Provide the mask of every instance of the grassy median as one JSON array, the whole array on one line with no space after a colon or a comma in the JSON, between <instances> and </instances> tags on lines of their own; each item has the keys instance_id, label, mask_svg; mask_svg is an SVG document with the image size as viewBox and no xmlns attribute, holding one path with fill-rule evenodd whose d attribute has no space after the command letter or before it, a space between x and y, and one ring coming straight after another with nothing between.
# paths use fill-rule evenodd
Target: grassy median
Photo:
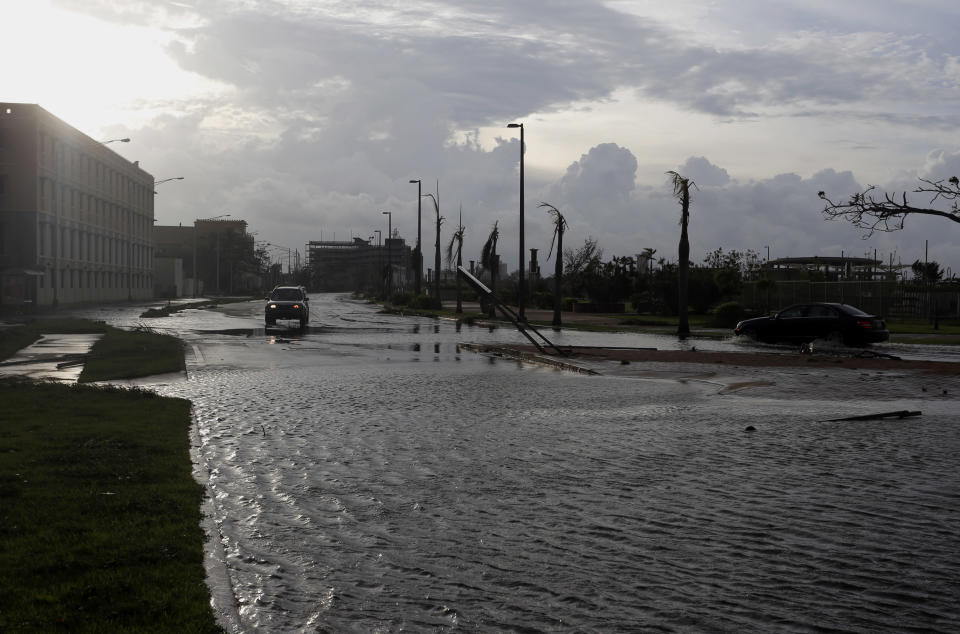
<instances>
[{"instance_id":1,"label":"grassy median","mask_svg":"<svg viewBox=\"0 0 960 634\"><path fill-rule=\"evenodd\" d=\"M143 390L9 380L0 382L0 595L0 631L57 631L100 632L125 631L218 632L205 581L203 532L199 524L203 489L192 477L189 450L190 402L180 399L164 398ZM135 377L184 369L182 343L175 338L146 331L126 331L84 320L44 320L0 331L0 358L6 357L45 334L93 332L105 334L89 355L81 380L94 381Z\"/></svg>"},{"instance_id":2,"label":"grassy median","mask_svg":"<svg viewBox=\"0 0 960 634\"><path fill-rule=\"evenodd\" d=\"M154 332L148 329L124 330L112 327L100 322L78 319L43 319L28 324L0 330L0 361L8 358L24 347L36 341L44 334L98 333L105 335L92 347L79 379L80 383L134 378L180 371L185 369L182 342L175 337Z\"/></svg>"},{"instance_id":3,"label":"grassy median","mask_svg":"<svg viewBox=\"0 0 960 634\"><path fill-rule=\"evenodd\" d=\"M200 506L204 489L192 478L189 452L190 402L181 399L163 398L146 391L115 388L0 381L0 402L5 403L0 425L0 571L0 631L218 631L205 582Z\"/></svg>"},{"instance_id":4,"label":"grassy median","mask_svg":"<svg viewBox=\"0 0 960 634\"><path fill-rule=\"evenodd\" d=\"M181 371L185 368L182 343L178 338L145 330L127 331L108 327L103 336L92 348L79 378L80 383L121 379L127 379Z\"/></svg>"}]
</instances>

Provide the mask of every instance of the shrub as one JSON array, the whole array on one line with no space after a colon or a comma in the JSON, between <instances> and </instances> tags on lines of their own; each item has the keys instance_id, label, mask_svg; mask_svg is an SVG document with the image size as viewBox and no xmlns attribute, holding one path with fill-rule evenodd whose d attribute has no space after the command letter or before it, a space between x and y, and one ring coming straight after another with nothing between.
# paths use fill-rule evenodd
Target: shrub
<instances>
[{"instance_id":1,"label":"shrub","mask_svg":"<svg viewBox=\"0 0 960 634\"><path fill-rule=\"evenodd\" d=\"M734 327L745 315L745 311L743 307L739 302L732 301L719 304L713 311L713 316L712 323L718 327Z\"/></svg>"},{"instance_id":2,"label":"shrub","mask_svg":"<svg viewBox=\"0 0 960 634\"><path fill-rule=\"evenodd\" d=\"M534 292L531 298L531 304L535 307L541 309L553 309L554 297L552 293L543 291Z\"/></svg>"},{"instance_id":3,"label":"shrub","mask_svg":"<svg viewBox=\"0 0 960 634\"><path fill-rule=\"evenodd\" d=\"M432 296L422 294L417 296L412 297L410 304L411 308L424 309L436 309L436 303Z\"/></svg>"},{"instance_id":4,"label":"shrub","mask_svg":"<svg viewBox=\"0 0 960 634\"><path fill-rule=\"evenodd\" d=\"M395 293L391 298L389 302L395 306L406 306L410 305L413 299L413 294L406 292L402 292L398 293Z\"/></svg>"}]
</instances>

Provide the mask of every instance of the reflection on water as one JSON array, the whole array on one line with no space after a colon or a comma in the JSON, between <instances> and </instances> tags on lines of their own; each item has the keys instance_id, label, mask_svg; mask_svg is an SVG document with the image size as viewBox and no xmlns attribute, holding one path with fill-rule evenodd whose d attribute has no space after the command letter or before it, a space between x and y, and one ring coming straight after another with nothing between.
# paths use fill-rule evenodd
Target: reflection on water
<instances>
[{"instance_id":1,"label":"reflection on water","mask_svg":"<svg viewBox=\"0 0 960 634\"><path fill-rule=\"evenodd\" d=\"M204 470L208 472L232 590L243 629L273 631L813 631L958 631L960 622L956 600L960 566L955 530L960 520L960 477L954 463L960 445L951 402L926 402L919 420L818 423L836 412L836 404L816 399L781 401L716 395L716 387L696 380L681 382L575 375L457 351L457 341L521 341L512 330L464 327L458 336L453 324L377 314L366 306L313 295L314 321L324 329L281 344L261 337L199 334L201 317L184 317L183 335L204 350L205 363L192 362L188 381L161 389L195 401ZM601 336L602 345L665 347L643 336ZM596 335L559 332L557 344L588 345Z\"/></svg>"}]
</instances>

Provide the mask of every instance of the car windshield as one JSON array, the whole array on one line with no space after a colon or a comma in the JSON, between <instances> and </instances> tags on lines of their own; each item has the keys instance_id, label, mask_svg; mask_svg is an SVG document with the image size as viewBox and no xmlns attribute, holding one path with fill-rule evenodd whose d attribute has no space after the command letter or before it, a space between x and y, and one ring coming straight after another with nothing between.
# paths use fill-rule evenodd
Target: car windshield
<instances>
[{"instance_id":1,"label":"car windshield","mask_svg":"<svg viewBox=\"0 0 960 634\"><path fill-rule=\"evenodd\" d=\"M293 288L278 288L273 291L271 295L271 300L284 301L296 301L301 299L301 293L299 289Z\"/></svg>"}]
</instances>

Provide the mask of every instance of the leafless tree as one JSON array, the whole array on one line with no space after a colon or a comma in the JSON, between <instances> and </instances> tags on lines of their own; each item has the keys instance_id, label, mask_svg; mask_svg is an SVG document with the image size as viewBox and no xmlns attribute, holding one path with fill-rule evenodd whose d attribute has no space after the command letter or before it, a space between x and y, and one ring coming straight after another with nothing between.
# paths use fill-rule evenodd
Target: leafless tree
<instances>
[{"instance_id":1,"label":"leafless tree","mask_svg":"<svg viewBox=\"0 0 960 634\"><path fill-rule=\"evenodd\" d=\"M496 291L496 284L499 265L499 258L496 252L497 243L499 239L498 221L496 221L487 239L482 248L480 263L482 269L486 269L490 271L491 279L490 289L494 294ZM495 307L493 302L490 302L488 309L488 314L491 318L495 316Z\"/></svg>"},{"instance_id":2,"label":"leafless tree","mask_svg":"<svg viewBox=\"0 0 960 634\"><path fill-rule=\"evenodd\" d=\"M818 192L818 197L826 202L823 213L828 220L845 219L857 227L867 231L864 237L870 237L875 231L888 232L901 230L907 217L911 215L939 216L960 224L960 208L957 203L960 198L960 179L954 176L944 180L919 179L922 184L912 191L918 194L931 195L929 206L940 200L950 202L950 210L937 209L930 207L917 207L909 203L906 191L900 194L880 193L875 186L870 185L862 192L854 193L847 202L835 202L822 191Z\"/></svg>"}]
</instances>

